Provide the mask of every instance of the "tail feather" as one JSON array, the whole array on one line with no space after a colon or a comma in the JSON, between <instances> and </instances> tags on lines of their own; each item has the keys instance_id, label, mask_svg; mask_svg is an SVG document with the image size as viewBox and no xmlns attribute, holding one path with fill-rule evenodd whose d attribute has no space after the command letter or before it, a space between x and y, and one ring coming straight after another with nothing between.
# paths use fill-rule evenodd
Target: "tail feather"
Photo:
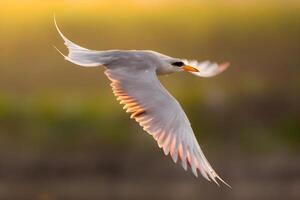
<instances>
[{"instance_id":1,"label":"tail feather","mask_svg":"<svg viewBox=\"0 0 300 200\"><path fill-rule=\"evenodd\" d=\"M58 27L55 17L54 18L54 22L57 30L60 35L64 41L64 43L68 49L68 55L66 56L59 51L55 46L55 48L59 53L63 55L65 59L75 64L86 67L95 67L100 66L104 64L101 58L101 52L99 51L90 50L86 48L80 46L74 43L64 36L63 34Z\"/></svg>"}]
</instances>

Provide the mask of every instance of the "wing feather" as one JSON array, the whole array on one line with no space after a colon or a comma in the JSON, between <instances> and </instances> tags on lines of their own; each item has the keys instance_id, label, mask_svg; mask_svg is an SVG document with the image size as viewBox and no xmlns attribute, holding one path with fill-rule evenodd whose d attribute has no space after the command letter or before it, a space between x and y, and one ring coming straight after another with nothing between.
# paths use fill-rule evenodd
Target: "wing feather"
<instances>
[{"instance_id":1,"label":"wing feather","mask_svg":"<svg viewBox=\"0 0 300 200\"><path fill-rule=\"evenodd\" d=\"M126 68L119 67L112 69L107 69L105 72L106 76L112 81L111 85L113 92L120 104L124 105L123 109L127 112L131 114L131 118L135 119L143 129L151 135L157 142L159 147L163 149L165 155L169 154L176 164L179 159L182 166L186 171L189 166L194 175L197 177L199 173L208 180L212 180L218 184L217 179L224 183L230 187L227 183L222 180L212 168L205 157L198 143L191 127L190 123L181 107L174 97L172 97L164 87L160 83L154 70L142 70L132 73Z\"/></svg>"},{"instance_id":2,"label":"wing feather","mask_svg":"<svg viewBox=\"0 0 300 200\"><path fill-rule=\"evenodd\" d=\"M188 60L184 59L183 62L187 65L191 66L199 70L199 72L190 72L193 74L202 77L212 77L217 75L221 73L227 69L229 67L230 63L226 62L221 64L215 63L209 61L199 62L195 60Z\"/></svg>"}]
</instances>

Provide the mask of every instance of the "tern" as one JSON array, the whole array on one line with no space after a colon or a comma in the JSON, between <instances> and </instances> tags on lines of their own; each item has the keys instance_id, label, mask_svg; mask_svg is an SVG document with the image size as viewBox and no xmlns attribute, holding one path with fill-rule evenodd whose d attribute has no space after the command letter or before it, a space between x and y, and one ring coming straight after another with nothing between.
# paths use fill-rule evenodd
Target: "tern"
<instances>
[{"instance_id":1,"label":"tern","mask_svg":"<svg viewBox=\"0 0 300 200\"><path fill-rule=\"evenodd\" d=\"M212 180L219 186L218 180L230 187L215 171L211 166L200 147L195 136L190 123L184 111L178 102L163 86L158 79L157 75L164 75L179 72L186 71L201 77L211 77L219 74L225 70L229 65L229 63L218 64L207 61L201 62L194 60L190 60L175 58L150 50L109 50L101 51L91 50L81 47L65 37L58 27L55 18L54 20L56 28L68 50L68 55L64 55L55 47L66 60L83 67L96 67L101 66L105 68L105 74L111 82L112 90L120 104L124 105L126 112L131 114L130 118L134 119L139 125L157 141L159 147L163 149L165 155L170 154L174 162L180 161L182 166L185 170L190 169L197 178L199 173L206 179L210 181Z\"/></svg>"}]
</instances>

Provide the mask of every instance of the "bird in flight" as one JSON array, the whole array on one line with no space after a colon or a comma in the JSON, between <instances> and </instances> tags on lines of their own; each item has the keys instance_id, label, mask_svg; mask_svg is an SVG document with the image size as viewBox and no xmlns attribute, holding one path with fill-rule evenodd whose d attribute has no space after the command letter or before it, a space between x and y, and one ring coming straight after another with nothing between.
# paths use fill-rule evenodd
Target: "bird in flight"
<instances>
[{"instance_id":1,"label":"bird in flight","mask_svg":"<svg viewBox=\"0 0 300 200\"><path fill-rule=\"evenodd\" d=\"M185 113L178 102L163 86L159 81L157 76L169 74L176 72L186 71L201 77L211 77L221 73L229 66L229 63L218 64L207 61L203 62L198 62L194 60L179 59L148 50L115 50L97 51L84 48L72 42L64 36L58 27L54 17L55 26L58 32L64 41L64 43L68 49L68 55L64 55L56 48L64 57L67 60L75 64L85 67L95 67L102 66L106 69L105 74L111 82L112 90L120 104L124 105L126 112L131 114L130 118L134 119L137 123L157 141L159 147L163 149L165 155L170 154L174 162L180 161L183 168L186 170L189 168L197 178L199 173L206 179L210 181L212 180L218 185L217 179L230 187L214 170L204 155L198 143L188 119Z\"/></svg>"}]
</instances>

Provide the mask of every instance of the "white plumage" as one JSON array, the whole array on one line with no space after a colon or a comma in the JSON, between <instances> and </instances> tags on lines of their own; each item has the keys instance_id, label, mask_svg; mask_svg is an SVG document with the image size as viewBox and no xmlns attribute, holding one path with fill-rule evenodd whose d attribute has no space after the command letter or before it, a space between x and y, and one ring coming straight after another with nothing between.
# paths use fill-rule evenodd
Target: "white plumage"
<instances>
[{"instance_id":1,"label":"white plumage","mask_svg":"<svg viewBox=\"0 0 300 200\"><path fill-rule=\"evenodd\" d=\"M111 86L114 94L119 102L124 105L126 112L131 113L131 118L135 119L143 128L147 132L155 139L166 155L170 154L175 164L179 159L182 166L186 171L189 166L196 177L200 173L208 180L212 180L218 185L217 179L230 187L227 183L223 181L210 165L203 153L196 139L189 121L186 115L177 100L162 86L157 77L157 75L169 74L175 72L188 71L198 76L205 77L210 77L219 74L228 67L227 63L220 65L215 63L191 61L171 57L152 51L143 50L139 51L135 50L120 50L98 51L91 50L78 46L66 38L59 29L55 21L56 28L64 41L69 51L68 55L64 56L66 60L81 66L88 67L104 66L106 68L105 75L112 81Z\"/></svg>"}]
</instances>

